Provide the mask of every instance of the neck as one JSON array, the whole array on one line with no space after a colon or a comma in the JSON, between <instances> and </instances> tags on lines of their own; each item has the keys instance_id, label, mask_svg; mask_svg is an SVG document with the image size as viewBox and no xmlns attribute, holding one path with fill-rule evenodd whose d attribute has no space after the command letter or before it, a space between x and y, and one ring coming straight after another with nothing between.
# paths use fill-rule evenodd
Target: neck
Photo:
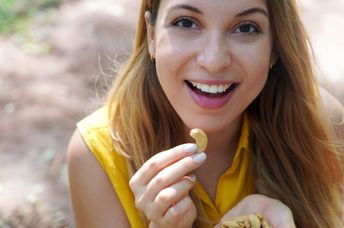
<instances>
[{"instance_id":1,"label":"neck","mask_svg":"<svg viewBox=\"0 0 344 228\"><path fill-rule=\"evenodd\" d=\"M207 162L205 165L211 168L216 166L222 164L221 170L225 171L231 164L237 148L240 136L242 122L240 117L238 120L233 122L230 126L222 131L213 134L209 134L208 143L208 147L206 150L207 158L208 156Z\"/></svg>"},{"instance_id":2,"label":"neck","mask_svg":"<svg viewBox=\"0 0 344 228\"><path fill-rule=\"evenodd\" d=\"M231 123L228 127L220 131L212 133L207 133L208 139L208 144L207 148L205 152L207 155L207 159L203 165L193 172L196 174L198 180L200 181L210 197L213 201L216 194L218 180L223 174L231 165L239 142L242 123L242 119L241 117ZM190 142L192 141L190 137ZM211 172L208 171L211 170Z\"/></svg>"},{"instance_id":3,"label":"neck","mask_svg":"<svg viewBox=\"0 0 344 228\"><path fill-rule=\"evenodd\" d=\"M206 134L208 135L208 145L206 151L205 151L208 157L209 158L214 157L218 157L222 158L235 153L236 149L240 136L241 124L241 120L234 122L229 128L228 128L222 131L210 134Z\"/></svg>"}]
</instances>

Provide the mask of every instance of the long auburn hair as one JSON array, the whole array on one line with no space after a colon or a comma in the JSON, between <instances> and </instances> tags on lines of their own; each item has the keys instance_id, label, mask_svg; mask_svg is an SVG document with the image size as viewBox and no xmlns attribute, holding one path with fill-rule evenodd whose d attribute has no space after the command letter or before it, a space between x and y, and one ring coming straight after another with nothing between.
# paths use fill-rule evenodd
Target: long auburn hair
<instances>
[{"instance_id":1,"label":"long auburn hair","mask_svg":"<svg viewBox=\"0 0 344 228\"><path fill-rule=\"evenodd\" d=\"M335 141L335 135L320 107L319 96L312 66L310 43L299 16L296 5L295 0L286 0L280 1L266 0L270 16L270 23L277 60L270 72L265 86L259 96L246 108L250 125L250 145L252 157L252 164L257 192L273 198L278 199L291 208L297 227L343 227L342 218L342 188L343 172L340 153L343 149ZM130 176L135 172L152 156L156 153L183 143L185 139L184 135L175 134L175 132L183 132L183 122L170 104L161 87L157 78L154 61L151 60L148 52L146 28L144 17L145 11L149 10L152 14L152 24L156 18L159 7L160 0L142 0L134 47L132 54L119 72L109 94L108 102L109 108L109 116L114 148L116 152L128 158L128 168ZM203 214L201 205L193 194L193 198L199 212Z\"/></svg>"}]
</instances>

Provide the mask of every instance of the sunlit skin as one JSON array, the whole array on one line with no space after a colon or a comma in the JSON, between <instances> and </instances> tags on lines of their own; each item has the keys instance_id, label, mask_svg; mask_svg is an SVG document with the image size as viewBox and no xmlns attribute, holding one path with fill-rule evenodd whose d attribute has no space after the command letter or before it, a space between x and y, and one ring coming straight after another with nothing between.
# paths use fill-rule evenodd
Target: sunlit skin
<instances>
[{"instance_id":1,"label":"sunlit skin","mask_svg":"<svg viewBox=\"0 0 344 228\"><path fill-rule=\"evenodd\" d=\"M185 124L186 136L191 128L202 128L208 134L209 140L207 151L208 160L197 172L202 180L202 173L209 169L214 170L212 187L207 193L215 195L216 185L218 174L224 172L231 163L237 143L240 131L243 112L252 101L256 98L263 88L268 76L269 66L273 62L272 41L268 10L264 0L246 0L236 1L220 0L216 1L174 0L163 0L160 4L157 20L155 26L148 26L149 46L150 53L155 58L158 77L161 85L168 99ZM197 104L192 98L186 80L212 85L217 84L236 83L237 85L227 102L221 108L205 108Z\"/></svg>"}]
</instances>

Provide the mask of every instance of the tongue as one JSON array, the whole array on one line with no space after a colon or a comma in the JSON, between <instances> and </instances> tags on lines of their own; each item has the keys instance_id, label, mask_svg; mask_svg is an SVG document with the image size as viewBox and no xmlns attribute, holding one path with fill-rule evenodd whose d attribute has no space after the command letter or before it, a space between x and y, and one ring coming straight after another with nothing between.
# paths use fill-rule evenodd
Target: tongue
<instances>
[{"instance_id":1,"label":"tongue","mask_svg":"<svg viewBox=\"0 0 344 228\"><path fill-rule=\"evenodd\" d=\"M201 91L201 90L194 87L189 87L190 93L191 96L195 103L203 108L208 109L218 109L224 106L229 100L231 96L231 91L233 91L229 89L225 92L214 94L209 93Z\"/></svg>"},{"instance_id":2,"label":"tongue","mask_svg":"<svg viewBox=\"0 0 344 228\"><path fill-rule=\"evenodd\" d=\"M234 84L229 87L225 92L217 93L210 93L204 92L197 88L187 81L186 80L186 84L187 84L189 88L190 94L195 103L203 108L208 109L218 109L224 106L230 99L232 92L236 89L237 85L238 84Z\"/></svg>"}]
</instances>

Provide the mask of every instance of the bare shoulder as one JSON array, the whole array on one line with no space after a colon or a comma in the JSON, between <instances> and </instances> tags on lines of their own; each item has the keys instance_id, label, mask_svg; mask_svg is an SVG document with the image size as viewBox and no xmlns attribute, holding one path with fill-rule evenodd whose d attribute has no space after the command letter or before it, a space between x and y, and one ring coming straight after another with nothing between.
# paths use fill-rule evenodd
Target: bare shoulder
<instances>
[{"instance_id":1,"label":"bare shoulder","mask_svg":"<svg viewBox=\"0 0 344 228\"><path fill-rule=\"evenodd\" d=\"M110 227L130 227L128 221L121 204L116 194L106 173L88 148L84 142L78 131L75 131L71 139L68 149L67 157L69 178L71 197L75 221L77 227L85 227L96 228L101 227L105 228Z\"/></svg>"},{"instance_id":2,"label":"bare shoulder","mask_svg":"<svg viewBox=\"0 0 344 228\"><path fill-rule=\"evenodd\" d=\"M320 90L321 100L324 109L330 120L336 132L340 139L344 139L344 109L342 105L333 95L323 88L320 87L319 92Z\"/></svg>"}]
</instances>

